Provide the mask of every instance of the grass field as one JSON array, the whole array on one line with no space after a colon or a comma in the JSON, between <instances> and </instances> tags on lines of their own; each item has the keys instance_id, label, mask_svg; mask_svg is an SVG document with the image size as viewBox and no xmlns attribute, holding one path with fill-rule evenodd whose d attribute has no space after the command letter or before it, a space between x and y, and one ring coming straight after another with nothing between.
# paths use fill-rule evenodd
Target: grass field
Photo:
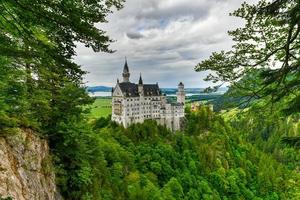
<instances>
[{"instance_id":1,"label":"grass field","mask_svg":"<svg viewBox=\"0 0 300 200\"><path fill-rule=\"evenodd\" d=\"M111 104L111 98L97 98L91 107L91 111L90 116L92 118L96 118L105 117L111 114L111 109L112 111Z\"/></svg>"}]
</instances>

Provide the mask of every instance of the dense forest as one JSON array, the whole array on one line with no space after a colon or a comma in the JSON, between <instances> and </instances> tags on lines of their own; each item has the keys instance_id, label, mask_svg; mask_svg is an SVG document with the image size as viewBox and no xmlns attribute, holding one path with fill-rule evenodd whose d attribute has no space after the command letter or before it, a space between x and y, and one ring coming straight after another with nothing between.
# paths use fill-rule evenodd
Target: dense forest
<instances>
[{"instance_id":1,"label":"dense forest","mask_svg":"<svg viewBox=\"0 0 300 200\"><path fill-rule=\"evenodd\" d=\"M229 32L236 44L230 52L213 53L211 57L195 66L196 71L211 70L215 72L206 78L216 83L230 83L230 88L218 105L219 112L212 112L207 106L202 106L193 113L187 106L184 130L173 133L152 121L133 125L126 129L110 121L109 117L92 121L87 117L89 111L86 106L92 103L93 99L89 97L83 84L84 71L74 61L76 43L80 42L97 52L114 53L108 46L112 41L104 31L96 28L94 24L106 22L106 16L116 8L121 9L124 0L72 0L68 1L38 0L0 0L0 135L13 134L19 129L32 129L48 140L50 148L59 191L65 199L79 200L106 199L243 199L259 200L300 199L300 112L300 0L277 0L270 3L261 0L257 5L244 4L231 15L243 18L246 22L245 27ZM270 67L271 63L276 63L276 67ZM219 88L215 87L206 91L212 91Z\"/></svg>"}]
</instances>

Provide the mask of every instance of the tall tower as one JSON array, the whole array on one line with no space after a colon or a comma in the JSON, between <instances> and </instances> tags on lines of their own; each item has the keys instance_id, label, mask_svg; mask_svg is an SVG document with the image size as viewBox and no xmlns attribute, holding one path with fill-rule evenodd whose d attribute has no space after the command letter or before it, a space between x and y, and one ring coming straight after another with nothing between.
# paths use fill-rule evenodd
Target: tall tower
<instances>
[{"instance_id":1,"label":"tall tower","mask_svg":"<svg viewBox=\"0 0 300 200\"><path fill-rule=\"evenodd\" d=\"M123 77L123 82L129 82L129 79L130 75L128 66L126 57L125 60L125 62L122 75Z\"/></svg>"},{"instance_id":2,"label":"tall tower","mask_svg":"<svg viewBox=\"0 0 300 200\"><path fill-rule=\"evenodd\" d=\"M177 96L177 102L180 103L185 104L185 96L184 85L181 81L178 86L178 90L176 94Z\"/></svg>"}]
</instances>

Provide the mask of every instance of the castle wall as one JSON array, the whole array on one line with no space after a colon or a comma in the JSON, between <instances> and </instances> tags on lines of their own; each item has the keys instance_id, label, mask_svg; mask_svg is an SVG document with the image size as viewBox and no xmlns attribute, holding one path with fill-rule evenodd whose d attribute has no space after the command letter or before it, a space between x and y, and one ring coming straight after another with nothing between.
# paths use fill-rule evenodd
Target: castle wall
<instances>
[{"instance_id":1,"label":"castle wall","mask_svg":"<svg viewBox=\"0 0 300 200\"><path fill-rule=\"evenodd\" d=\"M138 97L123 97L113 96L112 101L112 120L124 125L124 127L128 127L129 124L134 123L141 123L146 119L159 119L160 117L161 101L161 97L159 96L152 96L146 97L142 96Z\"/></svg>"},{"instance_id":2,"label":"castle wall","mask_svg":"<svg viewBox=\"0 0 300 200\"><path fill-rule=\"evenodd\" d=\"M146 96L132 97L112 96L112 120L122 125L126 128L133 123L140 123L144 122L144 120L148 119L152 119L156 120L159 124L164 125L168 128L172 130L180 130L180 118L184 117L184 110L183 105L178 106L166 103L165 100L166 97L162 95L163 96Z\"/></svg>"}]
</instances>

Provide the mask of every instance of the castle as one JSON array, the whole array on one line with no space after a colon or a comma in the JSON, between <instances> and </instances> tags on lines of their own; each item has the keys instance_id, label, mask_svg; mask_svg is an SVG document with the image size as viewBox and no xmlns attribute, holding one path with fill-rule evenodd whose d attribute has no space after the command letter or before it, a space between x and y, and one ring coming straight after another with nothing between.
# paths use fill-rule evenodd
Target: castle
<instances>
[{"instance_id":1,"label":"castle","mask_svg":"<svg viewBox=\"0 0 300 200\"><path fill-rule=\"evenodd\" d=\"M162 93L158 85L158 83L154 84L144 84L141 75L140 76L138 84L132 83L129 81L130 75L127 61L126 59L122 75L124 80L120 83L118 79L116 86L112 90L112 121L122 124L125 128L134 123L141 123L148 119L156 120L159 124L164 125L172 131L179 130L185 115L184 111L185 99L185 95L184 86L181 81L178 86L177 97L177 102L175 103L168 102L166 95Z\"/></svg>"}]
</instances>

